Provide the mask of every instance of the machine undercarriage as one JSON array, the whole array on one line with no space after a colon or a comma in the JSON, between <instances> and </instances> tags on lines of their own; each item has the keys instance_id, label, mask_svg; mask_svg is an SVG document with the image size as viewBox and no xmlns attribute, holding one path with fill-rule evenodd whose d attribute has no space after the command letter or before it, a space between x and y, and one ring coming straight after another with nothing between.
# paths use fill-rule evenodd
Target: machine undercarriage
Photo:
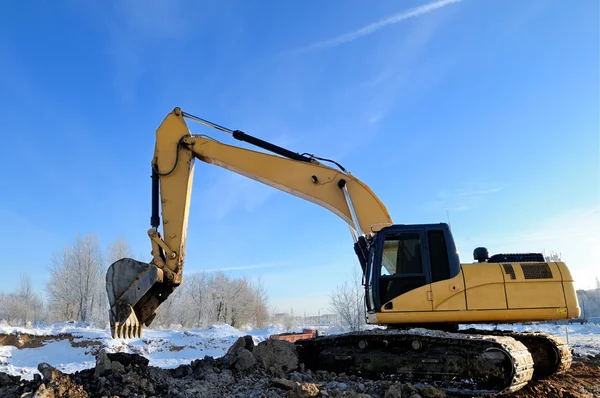
<instances>
[{"instance_id":1,"label":"machine undercarriage","mask_svg":"<svg viewBox=\"0 0 600 398\"><path fill-rule=\"evenodd\" d=\"M565 372L570 366L572 357L568 346L558 337L536 332L529 333L506 331L494 331L471 329L455 332L418 328L408 329L379 329L306 339L296 341L300 359L308 369L341 372L375 378L387 378L414 383L428 383L445 388L448 392L470 395L509 393L520 389L531 380L544 378L556 373Z\"/></svg>"}]
</instances>

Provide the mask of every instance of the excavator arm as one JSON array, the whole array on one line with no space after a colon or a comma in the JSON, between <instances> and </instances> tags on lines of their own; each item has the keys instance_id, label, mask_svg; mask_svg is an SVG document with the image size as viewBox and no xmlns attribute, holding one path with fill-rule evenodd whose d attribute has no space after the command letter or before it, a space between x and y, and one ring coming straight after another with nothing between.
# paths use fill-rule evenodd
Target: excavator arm
<instances>
[{"instance_id":1,"label":"excavator arm","mask_svg":"<svg viewBox=\"0 0 600 398\"><path fill-rule=\"evenodd\" d=\"M141 336L142 324L149 326L155 317L157 308L182 283L190 202L194 172L195 159L218 166L317 204L329 210L344 220L350 227L355 242L360 242L364 235L378 230L393 223L385 206L367 186L338 164L336 169L322 163L315 156L295 153L239 131L233 131L186 113L176 107L164 120L157 130L154 156L152 160L152 205L151 228L148 232L152 247L152 261L148 264L127 258L116 261L110 267L106 276L106 285L110 306L110 320L113 337L132 337ZM185 118L197 121L230 134L236 139L252 144L275 154L270 154L225 144L207 136L190 134ZM163 233L159 232L161 214Z\"/></svg>"}]
</instances>

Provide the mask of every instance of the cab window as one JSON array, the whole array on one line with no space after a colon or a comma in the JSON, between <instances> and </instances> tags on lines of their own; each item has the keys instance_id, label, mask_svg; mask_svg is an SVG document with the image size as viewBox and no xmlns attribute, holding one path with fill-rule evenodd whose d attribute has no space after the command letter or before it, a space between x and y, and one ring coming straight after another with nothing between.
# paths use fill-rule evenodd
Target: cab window
<instances>
[{"instance_id":1,"label":"cab window","mask_svg":"<svg viewBox=\"0 0 600 398\"><path fill-rule=\"evenodd\" d=\"M423 265L421 251L420 233L393 233L386 235L382 255L382 260L381 275L414 275L423 274Z\"/></svg>"}]
</instances>

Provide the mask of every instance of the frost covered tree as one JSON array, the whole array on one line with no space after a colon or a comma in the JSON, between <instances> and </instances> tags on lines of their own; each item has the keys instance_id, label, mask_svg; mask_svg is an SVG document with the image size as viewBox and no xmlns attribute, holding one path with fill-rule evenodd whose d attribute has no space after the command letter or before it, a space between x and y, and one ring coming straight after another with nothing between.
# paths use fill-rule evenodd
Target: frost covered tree
<instances>
[{"instance_id":1,"label":"frost covered tree","mask_svg":"<svg viewBox=\"0 0 600 398\"><path fill-rule=\"evenodd\" d=\"M86 323L98 323L103 326L106 322L108 305L105 289L105 275L106 269L103 259L103 254L96 235L88 234L84 237L78 236L74 244L65 246L62 250L53 255L50 270L50 279L47 285L47 289L49 297L49 305L55 320L71 320Z\"/></svg>"},{"instance_id":2,"label":"frost covered tree","mask_svg":"<svg viewBox=\"0 0 600 398\"><path fill-rule=\"evenodd\" d=\"M330 305L333 311L340 316L343 325L347 326L353 331L359 330L365 324L364 313L364 288L363 288L360 275L355 268L351 279L344 282L336 287L330 296Z\"/></svg>"},{"instance_id":3,"label":"frost covered tree","mask_svg":"<svg viewBox=\"0 0 600 398\"><path fill-rule=\"evenodd\" d=\"M240 279L230 278L222 272L204 272L185 276L181 285L158 308L156 317L152 323L152 327L203 327L220 323L226 323L235 327L251 326L264 328L269 319L268 305L266 291L260 281L254 283L245 278ZM108 320L108 305L105 287L105 276L107 268L115 261L125 257L133 257L131 248L123 236L106 245L106 253L102 252L96 236L90 233L84 237L78 236L73 245L67 245L53 255L49 270L50 278L47 284L49 307L53 321L63 321L68 320L105 326Z\"/></svg>"},{"instance_id":4,"label":"frost covered tree","mask_svg":"<svg viewBox=\"0 0 600 398\"><path fill-rule=\"evenodd\" d=\"M42 297L34 292L32 285L30 276L27 274L22 274L20 280L19 289L13 293L0 293L0 320L3 320L12 325L19 326L35 326L45 319L45 312Z\"/></svg>"},{"instance_id":5,"label":"frost covered tree","mask_svg":"<svg viewBox=\"0 0 600 398\"><path fill-rule=\"evenodd\" d=\"M216 324L225 323L237 328L248 327L265 327L269 319L268 305L266 294L261 283L253 283L245 278L238 279L232 278L221 272L203 272L184 276L183 282L157 310L157 315L153 323L152 327L173 327L177 325L184 327L204 327Z\"/></svg>"},{"instance_id":6,"label":"frost covered tree","mask_svg":"<svg viewBox=\"0 0 600 398\"><path fill-rule=\"evenodd\" d=\"M107 266L109 266L114 263L114 262L123 258L129 258L133 257L132 251L130 246L124 237L121 236L116 240L114 242L110 242L107 246L106 257L107 262Z\"/></svg>"},{"instance_id":7,"label":"frost covered tree","mask_svg":"<svg viewBox=\"0 0 600 398\"><path fill-rule=\"evenodd\" d=\"M253 317L253 323L255 327L261 328L266 327L268 323L270 318L269 309L267 304L268 302L268 297L266 289L263 283L261 277L252 285L253 293L253 307L252 311Z\"/></svg>"}]
</instances>

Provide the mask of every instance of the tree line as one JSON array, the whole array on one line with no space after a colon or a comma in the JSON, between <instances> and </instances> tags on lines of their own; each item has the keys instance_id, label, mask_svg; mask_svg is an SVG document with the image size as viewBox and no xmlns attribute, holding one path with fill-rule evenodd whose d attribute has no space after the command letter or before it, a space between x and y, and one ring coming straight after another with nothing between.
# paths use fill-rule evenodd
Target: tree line
<instances>
[{"instance_id":1,"label":"tree line","mask_svg":"<svg viewBox=\"0 0 600 398\"><path fill-rule=\"evenodd\" d=\"M102 248L95 233L76 237L73 243L52 254L48 269L49 277L45 287L46 300L32 289L31 278L26 274L22 274L18 290L12 293L0 293L0 319L14 326L36 326L40 324L69 321L103 328L108 326L108 313L109 307L105 285L105 275L108 268L114 261L126 257L133 257L129 243L122 237ZM268 297L262 283L243 278L233 278L221 272L203 273L186 275L182 284L158 309L152 327L169 327L175 325L186 327L204 327L218 323L225 323L238 328L243 326L264 327L269 321Z\"/></svg>"}]
</instances>

